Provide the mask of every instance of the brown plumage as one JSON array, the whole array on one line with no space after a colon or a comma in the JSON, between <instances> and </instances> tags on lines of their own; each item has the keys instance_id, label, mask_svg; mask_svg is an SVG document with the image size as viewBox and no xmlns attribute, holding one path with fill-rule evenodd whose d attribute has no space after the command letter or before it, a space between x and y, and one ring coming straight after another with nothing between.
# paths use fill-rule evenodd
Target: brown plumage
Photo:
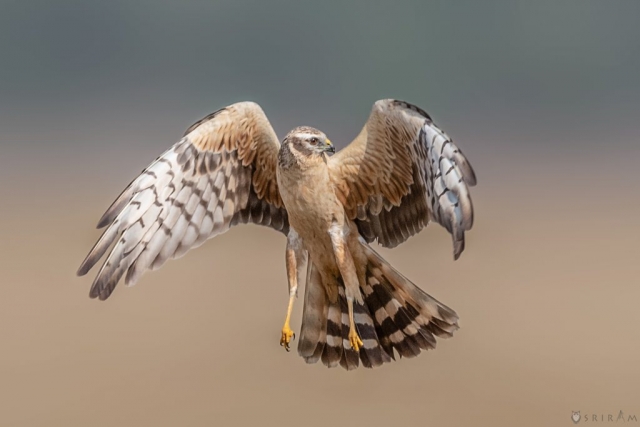
<instances>
[{"instance_id":1,"label":"brown plumage","mask_svg":"<svg viewBox=\"0 0 640 427\"><path fill-rule=\"evenodd\" d=\"M376 101L366 125L351 144L331 158L329 165L338 196L345 207L348 216L357 223L360 232L368 242L376 240L386 247L395 247L417 233L432 219L441 224L451 233L454 240L454 257L458 259L464 247L464 231L469 230L473 222L473 209L467 185L472 186L477 183L473 170L462 153L445 133L436 126L426 112L408 103L394 100ZM456 208L460 209L460 215L453 215ZM447 200L452 195L456 200ZM445 179L451 181L447 186Z\"/></svg>"},{"instance_id":2,"label":"brown plumage","mask_svg":"<svg viewBox=\"0 0 640 427\"><path fill-rule=\"evenodd\" d=\"M189 128L181 140L157 159L124 190L99 221L98 228L109 226L77 271L80 276L86 274L117 240L92 285L90 296L107 299L123 275L127 273L125 283L133 285L145 270L159 268L167 259L180 257L190 249L240 223L255 223L268 226L288 234L287 212L283 207L275 178L276 158L280 145L275 134L261 108L255 103L246 102L233 105L216 112Z\"/></svg>"},{"instance_id":3,"label":"brown plumage","mask_svg":"<svg viewBox=\"0 0 640 427\"><path fill-rule=\"evenodd\" d=\"M449 138L423 110L399 100L377 101L363 130L349 146L330 158L326 153L335 151L325 134L309 126L293 129L280 144L260 106L250 102L237 103L211 114L190 127L182 139L150 165L120 195L99 221L99 227L109 226L80 267L77 274L84 275L103 255L109 253L91 288L90 296L106 300L124 274L126 284L134 284L145 270L159 268L168 258L177 258L209 238L222 233L235 224L251 222L272 227L287 235L286 259L290 298L281 343L287 350L294 335L288 324L300 277L307 270L303 317L298 352L307 361L353 369L359 366L374 367L394 359L395 351L402 357L411 357L436 346L436 337L449 337L457 328L457 314L424 292L395 270L368 245L374 241L393 248L421 230L431 219L441 224L452 234L456 260L464 249L464 232L472 227L473 213L468 186L475 185L476 178L467 160Z\"/></svg>"}]
</instances>

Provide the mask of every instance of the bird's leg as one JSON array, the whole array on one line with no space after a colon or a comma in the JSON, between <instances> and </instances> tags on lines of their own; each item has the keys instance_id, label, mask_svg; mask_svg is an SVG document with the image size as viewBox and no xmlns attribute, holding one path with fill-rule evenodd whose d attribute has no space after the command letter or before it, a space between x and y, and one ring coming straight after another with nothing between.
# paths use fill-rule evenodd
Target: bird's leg
<instances>
[{"instance_id":1,"label":"bird's leg","mask_svg":"<svg viewBox=\"0 0 640 427\"><path fill-rule=\"evenodd\" d=\"M289 301L284 325L282 329L281 334L280 345L284 347L287 352L291 350L289 344L291 340L295 338L295 334L290 327L290 318L292 311L296 292L295 288L298 286L294 286L290 293Z\"/></svg>"},{"instance_id":2,"label":"bird's leg","mask_svg":"<svg viewBox=\"0 0 640 427\"><path fill-rule=\"evenodd\" d=\"M347 297L348 312L350 325L349 334L349 340L352 347L355 351L359 351L360 347L362 347L363 343L357 332L355 325L354 318L353 301L353 297Z\"/></svg>"},{"instance_id":3,"label":"bird's leg","mask_svg":"<svg viewBox=\"0 0 640 427\"><path fill-rule=\"evenodd\" d=\"M345 288L345 294L347 301L349 321L349 341L353 349L357 352L364 345L357 332L354 319L354 312L353 305L354 299L363 304L362 297L360 290L358 278L353 258L347 247L344 230L343 226L336 222L334 222L331 227L329 232L331 237L334 253Z\"/></svg>"},{"instance_id":4,"label":"bird's leg","mask_svg":"<svg viewBox=\"0 0 640 427\"><path fill-rule=\"evenodd\" d=\"M290 327L290 320L295 298L297 297L298 279L299 273L306 263L307 253L303 248L301 240L295 231L291 229L288 236L286 251L286 267L288 279L289 291L289 301L284 325L282 329L280 343L288 352L290 349L289 344L291 340L295 338L295 334Z\"/></svg>"}]
</instances>

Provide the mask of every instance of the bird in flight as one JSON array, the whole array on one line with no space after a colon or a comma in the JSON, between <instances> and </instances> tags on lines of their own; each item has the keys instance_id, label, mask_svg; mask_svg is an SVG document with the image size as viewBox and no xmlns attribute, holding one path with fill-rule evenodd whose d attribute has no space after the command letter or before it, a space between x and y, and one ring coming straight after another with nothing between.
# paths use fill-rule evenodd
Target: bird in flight
<instances>
[{"instance_id":1,"label":"bird in flight","mask_svg":"<svg viewBox=\"0 0 640 427\"><path fill-rule=\"evenodd\" d=\"M168 259L176 258L238 224L252 223L271 227L287 236L285 256L289 290L289 301L279 343L288 351L294 335L290 325L290 318L299 283L305 282L304 305L298 352L308 363L321 362L330 367L340 366L351 371L359 366L376 367L395 359L394 349L400 357L411 357L436 346L436 337L450 337L459 326L456 312L429 295L397 271L368 245L375 241L385 247L395 247L423 229L432 220L446 228L452 236L454 260L460 256L465 246L465 232L473 226L473 209L468 187L476 185L475 173L461 151L424 110L406 102L391 99L376 101L362 131L348 146L337 153L325 133L310 127L296 127L280 142L259 104L243 101L214 112L189 127L182 138L147 167L115 200L99 221L98 228L108 227L78 269L78 275L84 275L106 254L106 258L90 288L90 297L106 300L124 275L126 285L133 285L145 271L160 268Z\"/></svg>"}]
</instances>

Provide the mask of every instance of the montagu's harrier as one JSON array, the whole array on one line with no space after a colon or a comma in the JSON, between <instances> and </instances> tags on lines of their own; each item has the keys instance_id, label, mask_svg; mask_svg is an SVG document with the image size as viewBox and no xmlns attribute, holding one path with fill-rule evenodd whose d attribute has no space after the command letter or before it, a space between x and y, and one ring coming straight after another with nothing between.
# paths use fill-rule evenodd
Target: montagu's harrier
<instances>
[{"instance_id":1,"label":"montagu's harrier","mask_svg":"<svg viewBox=\"0 0 640 427\"><path fill-rule=\"evenodd\" d=\"M308 362L355 369L361 360L364 367L377 367L394 358L394 351L407 358L436 346L436 337L449 337L458 327L456 313L411 283L368 245L374 241L391 248L407 240L433 220L446 228L452 234L454 259L464 250L464 232L473 226L473 210L468 187L476 184L474 172L461 151L422 109L402 101L382 99L374 104L370 117L358 137L337 154L325 134L311 127L296 127L280 142L261 108L253 102L241 102L219 110L189 127L183 138L146 168L119 196L99 221L98 227L108 227L77 271L84 276L104 254L108 254L90 289L91 298L107 299L125 273L125 284L134 284L146 270L157 268L237 224L254 223L268 226L287 235L286 264L290 295L280 344L287 349L295 336L290 327L290 316L302 272L307 264L303 315L298 352Z\"/></svg>"}]
</instances>

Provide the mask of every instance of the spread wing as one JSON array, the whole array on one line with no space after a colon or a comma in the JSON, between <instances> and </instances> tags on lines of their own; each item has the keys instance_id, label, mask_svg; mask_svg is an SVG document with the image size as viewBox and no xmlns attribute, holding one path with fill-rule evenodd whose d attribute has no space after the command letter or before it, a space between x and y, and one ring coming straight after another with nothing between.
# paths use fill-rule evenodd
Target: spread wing
<instances>
[{"instance_id":1,"label":"spread wing","mask_svg":"<svg viewBox=\"0 0 640 427\"><path fill-rule=\"evenodd\" d=\"M179 257L208 239L226 231L235 224L250 223L265 225L287 234L289 226L287 214L278 191L276 177L277 154L280 146L277 137L263 111L256 103L244 102L231 105L204 118L190 127L181 140L159 157L136 178L113 203L99 221L98 228L109 226L79 268L78 275L84 275L108 252L107 258L94 281L89 295L93 298L107 299L126 271L125 283L129 285L134 284L146 270L159 268L169 259Z\"/></svg>"},{"instance_id":2,"label":"spread wing","mask_svg":"<svg viewBox=\"0 0 640 427\"><path fill-rule=\"evenodd\" d=\"M464 232L473 226L473 208L468 187L476 184L476 177L469 163L460 150L444 132L438 128L426 112L413 105L398 100L380 100L374 104L370 117L361 132L352 143L329 159L330 172L338 195L349 217L355 221L362 236L369 242L376 240L385 247L394 247L416 234L432 220L442 225L452 234L455 260L459 257L464 248Z\"/></svg>"}]
</instances>

